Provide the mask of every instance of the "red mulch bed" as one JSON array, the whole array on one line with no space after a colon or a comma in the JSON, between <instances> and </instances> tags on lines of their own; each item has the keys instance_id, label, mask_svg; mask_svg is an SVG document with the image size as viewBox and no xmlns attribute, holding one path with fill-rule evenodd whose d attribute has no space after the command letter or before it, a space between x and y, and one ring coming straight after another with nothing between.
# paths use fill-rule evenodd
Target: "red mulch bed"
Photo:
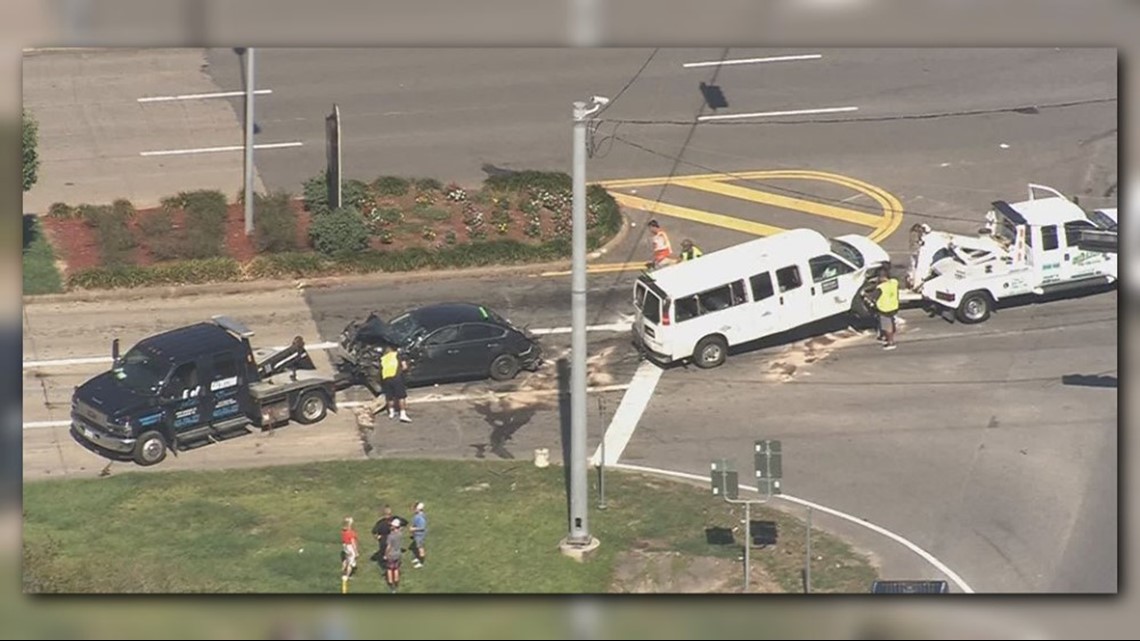
<instances>
[{"instance_id":1,"label":"red mulch bed","mask_svg":"<svg viewBox=\"0 0 1140 641\"><path fill-rule=\"evenodd\" d=\"M416 207L416 191L411 189L402 197L376 199L376 208L397 208L404 213L404 221L375 227L370 244L373 249L390 251L412 247L435 248L447 246L447 232L454 232L456 245L472 241L465 224L465 202L448 202L441 193L436 193L429 209L450 214L445 220L439 212L434 219L421 208ZM42 222L49 239L63 265L65 277L87 269L102 266L97 230L81 219L44 216ZM555 226L553 213L545 209L541 210L541 235L536 238L526 235L525 230L529 217L518 209L519 196L511 196L510 223L506 233L500 233L492 221L495 208L492 203L474 204L483 214L484 240L512 239L529 244L536 244L552 238ZM244 233L244 206L233 202L228 208L225 232L227 255L245 264L257 255L254 239ZM139 265L151 265L157 261L139 227L139 221L162 208L139 209L129 225L138 245L132 252L133 261ZM311 215L303 209L302 199L292 201L297 215L297 251L313 251L309 245L308 231ZM175 227L181 227L185 217L184 211L174 211L172 217ZM435 237L430 239L424 237L425 226L435 232ZM385 230L391 235L385 243L380 233Z\"/></svg>"}]
</instances>

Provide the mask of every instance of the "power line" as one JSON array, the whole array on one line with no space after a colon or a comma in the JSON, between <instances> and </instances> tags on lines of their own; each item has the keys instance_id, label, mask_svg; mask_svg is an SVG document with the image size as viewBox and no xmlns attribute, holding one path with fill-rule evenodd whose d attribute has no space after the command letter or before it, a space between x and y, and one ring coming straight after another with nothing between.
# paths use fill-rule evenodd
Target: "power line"
<instances>
[{"instance_id":1,"label":"power line","mask_svg":"<svg viewBox=\"0 0 1140 641\"><path fill-rule=\"evenodd\" d=\"M777 125L830 124L902 121L998 114L1005 113L1035 114L1043 110L1064 108L1094 104L1113 103L1117 102L1117 98L1097 98L1076 101L986 109L879 116L871 116L844 118L814 118L791 120L759 120L751 121L743 118L738 120L703 121L699 124L707 126L754 126ZM697 120L610 119L606 122L646 125L683 126L696 124Z\"/></svg>"}]
</instances>

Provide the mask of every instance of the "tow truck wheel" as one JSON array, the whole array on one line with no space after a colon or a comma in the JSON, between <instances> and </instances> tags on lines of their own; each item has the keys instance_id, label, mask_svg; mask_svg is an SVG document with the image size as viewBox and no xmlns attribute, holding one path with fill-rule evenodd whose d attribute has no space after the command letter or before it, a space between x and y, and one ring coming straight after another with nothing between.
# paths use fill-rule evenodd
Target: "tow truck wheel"
<instances>
[{"instance_id":1,"label":"tow truck wheel","mask_svg":"<svg viewBox=\"0 0 1140 641\"><path fill-rule=\"evenodd\" d=\"M965 295L960 305L956 311L956 316L961 323L972 324L980 323L988 319L991 313L992 303L991 299L987 292L978 290L970 292Z\"/></svg>"},{"instance_id":2,"label":"tow truck wheel","mask_svg":"<svg viewBox=\"0 0 1140 641\"><path fill-rule=\"evenodd\" d=\"M156 431L149 431L138 438L133 456L134 460L138 465L145 466L149 466L157 464L165 459L167 452L167 447L166 442L162 435Z\"/></svg>"},{"instance_id":3,"label":"tow truck wheel","mask_svg":"<svg viewBox=\"0 0 1140 641\"><path fill-rule=\"evenodd\" d=\"M312 424L323 420L327 413L327 402L324 394L317 390L309 390L302 395L294 412L294 420L302 424Z\"/></svg>"},{"instance_id":4,"label":"tow truck wheel","mask_svg":"<svg viewBox=\"0 0 1140 641\"><path fill-rule=\"evenodd\" d=\"M515 377L519 370L519 363L517 358L510 354L503 354L494 359L491 365L490 372L491 378L497 381L504 381L509 380Z\"/></svg>"},{"instance_id":5,"label":"tow truck wheel","mask_svg":"<svg viewBox=\"0 0 1140 641\"><path fill-rule=\"evenodd\" d=\"M698 343L694 351L693 360L698 367L705 369L713 368L723 364L726 359L727 353L727 345L725 340L719 336L707 336Z\"/></svg>"}]
</instances>

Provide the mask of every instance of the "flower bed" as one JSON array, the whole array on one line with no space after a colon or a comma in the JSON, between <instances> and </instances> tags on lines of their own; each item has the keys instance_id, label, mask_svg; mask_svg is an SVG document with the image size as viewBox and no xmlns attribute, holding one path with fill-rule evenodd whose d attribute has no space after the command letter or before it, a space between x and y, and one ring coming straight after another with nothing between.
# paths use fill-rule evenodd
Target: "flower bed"
<instances>
[{"instance_id":1,"label":"flower bed","mask_svg":"<svg viewBox=\"0 0 1140 641\"><path fill-rule=\"evenodd\" d=\"M128 201L118 199L113 205L72 207L58 202L43 219L44 229L62 262L68 288L86 289L198 283L270 278L437 269L556 260L570 256L571 204L569 176L562 173L524 172L487 179L478 190L433 180L383 176L370 183L350 179L342 185L342 209L329 211L323 175L308 180L301 199L282 193L256 197L254 235L244 233L244 206L215 191L184 192L165 199L160 207L136 211ZM592 250L612 238L622 224L617 204L602 187L590 186L587 199L588 244Z\"/></svg>"}]
</instances>

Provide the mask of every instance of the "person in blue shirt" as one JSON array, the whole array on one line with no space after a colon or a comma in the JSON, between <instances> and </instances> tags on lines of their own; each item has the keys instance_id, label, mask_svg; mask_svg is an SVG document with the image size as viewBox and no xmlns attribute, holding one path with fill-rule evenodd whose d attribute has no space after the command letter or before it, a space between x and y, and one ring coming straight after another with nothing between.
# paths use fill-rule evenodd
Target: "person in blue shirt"
<instances>
[{"instance_id":1,"label":"person in blue shirt","mask_svg":"<svg viewBox=\"0 0 1140 641\"><path fill-rule=\"evenodd\" d=\"M426 551L424 545L424 540L426 536L427 522L423 502L417 502L414 506L414 515L411 522L412 538L413 568L422 568L425 561Z\"/></svg>"}]
</instances>

